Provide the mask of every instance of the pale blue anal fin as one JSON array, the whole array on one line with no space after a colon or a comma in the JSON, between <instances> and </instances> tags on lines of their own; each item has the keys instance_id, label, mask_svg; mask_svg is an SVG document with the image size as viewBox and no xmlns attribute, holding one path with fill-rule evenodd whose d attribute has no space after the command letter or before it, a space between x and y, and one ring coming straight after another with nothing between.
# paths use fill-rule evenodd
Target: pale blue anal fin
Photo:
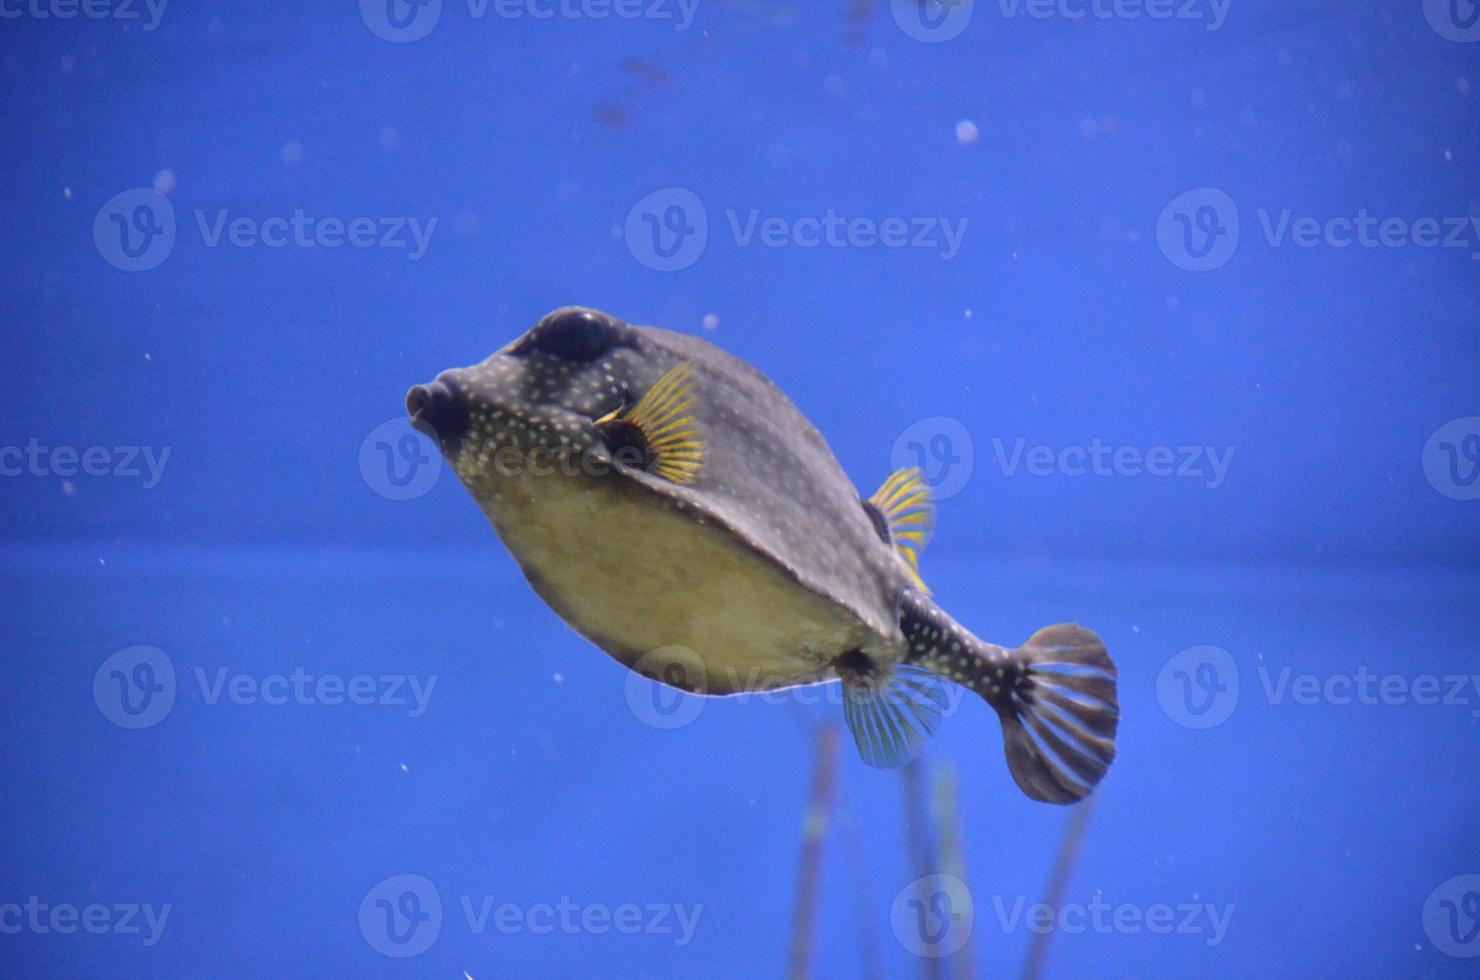
<instances>
[{"instance_id":1,"label":"pale blue anal fin","mask_svg":"<svg viewBox=\"0 0 1480 980\"><path fill-rule=\"evenodd\" d=\"M916 586L928 595L928 589L918 574L919 556L928 541L933 524L933 508L930 489L919 467L901 468L891 474L868 501L881 517L887 529L889 540L905 563Z\"/></svg>"},{"instance_id":2,"label":"pale blue anal fin","mask_svg":"<svg viewBox=\"0 0 1480 980\"><path fill-rule=\"evenodd\" d=\"M882 676L845 674L843 680L845 718L864 762L876 768L896 768L906 764L918 755L937 728L948 702L942 681L930 670L901 664Z\"/></svg>"}]
</instances>

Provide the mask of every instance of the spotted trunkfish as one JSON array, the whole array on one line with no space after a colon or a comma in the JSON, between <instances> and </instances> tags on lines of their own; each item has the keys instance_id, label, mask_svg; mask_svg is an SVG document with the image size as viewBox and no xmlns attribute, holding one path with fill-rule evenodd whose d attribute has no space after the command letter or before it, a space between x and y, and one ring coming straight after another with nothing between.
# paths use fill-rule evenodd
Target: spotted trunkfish
<instances>
[{"instance_id":1,"label":"spotted trunkfish","mask_svg":"<svg viewBox=\"0 0 1480 980\"><path fill-rule=\"evenodd\" d=\"M449 370L407 392L411 423L433 439L540 597L575 630L630 669L688 692L717 696L841 681L846 721L864 761L881 769L902 765L918 754L949 704L942 680L964 686L984 699L1000 716L1009 771L1023 792L1035 800L1065 804L1084 798L1104 775L1114 756L1118 713L1116 669L1097 635L1075 624L1046 626L1014 650L980 640L931 600L918 570L933 514L928 486L917 469L895 471L870 498L862 499L817 430L776 386L750 365L701 339L650 326L635 326L593 309L565 306L477 365Z\"/></svg>"}]
</instances>

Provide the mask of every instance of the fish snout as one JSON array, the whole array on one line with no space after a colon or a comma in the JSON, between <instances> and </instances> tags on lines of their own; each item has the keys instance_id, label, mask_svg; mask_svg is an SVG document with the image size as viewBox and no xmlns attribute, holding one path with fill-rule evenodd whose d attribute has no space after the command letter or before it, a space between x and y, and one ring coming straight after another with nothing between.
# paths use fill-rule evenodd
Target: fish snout
<instances>
[{"instance_id":1,"label":"fish snout","mask_svg":"<svg viewBox=\"0 0 1480 980\"><path fill-rule=\"evenodd\" d=\"M444 452L448 452L466 435L469 425L468 401L466 395L449 372L445 372L428 384L413 386L406 395L406 408L413 427L437 442Z\"/></svg>"}]
</instances>

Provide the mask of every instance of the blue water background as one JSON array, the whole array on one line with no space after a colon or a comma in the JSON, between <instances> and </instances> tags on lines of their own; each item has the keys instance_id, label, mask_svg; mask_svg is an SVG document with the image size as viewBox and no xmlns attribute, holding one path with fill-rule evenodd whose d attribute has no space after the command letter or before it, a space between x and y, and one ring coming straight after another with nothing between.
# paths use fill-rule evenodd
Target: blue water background
<instances>
[{"instance_id":1,"label":"blue water background","mask_svg":"<svg viewBox=\"0 0 1480 980\"><path fill-rule=\"evenodd\" d=\"M4 447L143 447L170 454L159 477L23 471L0 479L0 687L6 764L0 803L0 976L771 976L785 973L815 730L841 716L836 704L706 702L693 723L668 731L642 722L623 669L573 634L535 598L451 473L402 501L397 430L406 387L486 356L554 307L576 302L707 338L759 366L812 418L864 493L920 447L947 495L922 569L942 605L986 639L1014 645L1047 623L1075 619L1103 635L1122 672L1120 755L1097 797L1065 902L1228 910L1227 933L1119 927L1055 935L1048 976L1469 976L1476 964L1433 939L1446 881L1480 872L1480 686L1454 704L1296 702L1279 677L1480 675L1480 501L1467 498L1466 420L1480 415L1480 233L1453 247L1274 244L1264 223L1307 217L1480 218L1479 48L1436 29L1443 4L1232 1L1225 18L1035 17L979 2L960 37L929 44L902 30L889 5L701 4L687 30L665 20L478 18L452 0L423 39L379 38L355 4L173 3L149 31L141 20L19 17L0 21L0 239ZM1022 798L1007 773L991 710L966 701L929 747L930 771L957 773L977 975L1015 974L1034 933L998 909L1040 900L1069 814ZM918 976L924 966L892 912L911 879L900 778L862 766L845 740L825 853L814 958L817 976ZM204 232L224 208L230 218L436 219L428 248L210 245ZM752 213L785 221L827 216L965 221L961 248L742 244L730 227ZM201 687L221 669L257 681L279 674L437 677L426 706L236 703ZM462 903L532 907L566 898L583 906L702 906L693 934L474 928ZM112 722L94 675L118 650L156 647L177 675L175 703L157 724L133 731ZM426 878L444 906L436 939L416 957L383 956L360 910L379 882L404 873ZM157 268L127 272L93 224L116 194L164 187L177 233ZM640 200L680 188L703 203L708 242L684 268L663 272L626 227ZM5 903L171 905L161 937L6 928ZM1195 271L1167 205L1207 187L1234 202L1238 247L1215 269ZM1128 466L1079 475L1065 447L1211 448L1229 465L1158 477ZM1220 724L1194 728L1173 657L1202 646L1225 650ZM1051 453L1043 476L1011 460L1017 445Z\"/></svg>"}]
</instances>

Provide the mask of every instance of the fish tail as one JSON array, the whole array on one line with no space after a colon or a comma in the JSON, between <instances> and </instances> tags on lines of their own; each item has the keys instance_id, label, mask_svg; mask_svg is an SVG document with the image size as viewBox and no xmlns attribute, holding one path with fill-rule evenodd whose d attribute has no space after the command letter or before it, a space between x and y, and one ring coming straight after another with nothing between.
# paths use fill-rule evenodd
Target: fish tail
<instances>
[{"instance_id":1,"label":"fish tail","mask_svg":"<svg viewBox=\"0 0 1480 980\"><path fill-rule=\"evenodd\" d=\"M911 645L909 660L974 691L996 710L1002 723L1006 758L1014 780L1026 795L1039 801L1068 805L1086 797L1104 775L1115 756L1115 739L1119 715L1115 666L1096 634L1075 624L1060 624L1040 629L1015 651L981 641L923 596L907 593L901 621Z\"/></svg>"}]
</instances>

